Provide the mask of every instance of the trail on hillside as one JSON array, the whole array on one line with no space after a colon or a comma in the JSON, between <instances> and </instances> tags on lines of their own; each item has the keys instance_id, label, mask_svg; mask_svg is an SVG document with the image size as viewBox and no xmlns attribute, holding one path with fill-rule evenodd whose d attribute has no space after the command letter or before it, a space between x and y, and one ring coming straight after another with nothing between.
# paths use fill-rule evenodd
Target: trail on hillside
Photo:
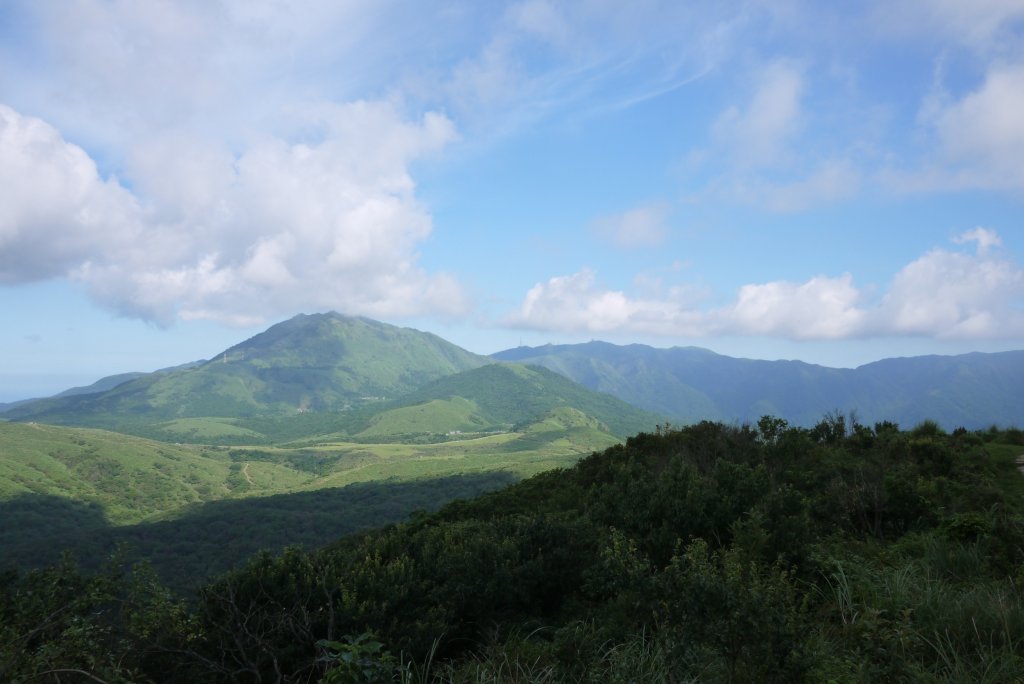
<instances>
[{"instance_id":1,"label":"trail on hillside","mask_svg":"<svg viewBox=\"0 0 1024 684\"><path fill-rule=\"evenodd\" d=\"M250 486L254 486L255 484L249 473L249 468L250 462L245 462L244 466L242 471L245 478Z\"/></svg>"}]
</instances>

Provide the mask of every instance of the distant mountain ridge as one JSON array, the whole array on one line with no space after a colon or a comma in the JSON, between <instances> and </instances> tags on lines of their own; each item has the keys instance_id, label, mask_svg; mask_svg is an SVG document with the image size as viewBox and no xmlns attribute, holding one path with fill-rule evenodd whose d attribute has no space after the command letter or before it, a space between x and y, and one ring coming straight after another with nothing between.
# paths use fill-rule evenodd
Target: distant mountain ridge
<instances>
[{"instance_id":1,"label":"distant mountain ridge","mask_svg":"<svg viewBox=\"0 0 1024 684\"><path fill-rule=\"evenodd\" d=\"M994 425L1024 425L1024 351L885 359L853 369L828 368L798 361L769 361L733 358L695 347L660 349L638 344L620 346L601 341L581 344L515 348L496 353L492 358L544 366L596 391L608 393L634 405L687 423L703 419L746 422L770 413L798 425L813 425L828 411L853 412L865 424L886 419L910 426L931 418L948 429L960 426L976 429Z\"/></svg>"}]
</instances>

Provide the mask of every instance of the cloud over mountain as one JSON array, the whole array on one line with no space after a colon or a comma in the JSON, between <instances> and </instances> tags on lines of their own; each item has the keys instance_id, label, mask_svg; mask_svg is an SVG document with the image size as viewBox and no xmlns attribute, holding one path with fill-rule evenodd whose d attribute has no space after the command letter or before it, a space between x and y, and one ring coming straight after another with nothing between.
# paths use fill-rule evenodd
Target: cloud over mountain
<instances>
[{"instance_id":1,"label":"cloud over mountain","mask_svg":"<svg viewBox=\"0 0 1024 684\"><path fill-rule=\"evenodd\" d=\"M518 310L505 318L508 325L569 332L597 332L616 331L686 337L718 335L768 335L797 340L834 339L918 335L966 339L1010 339L1024 334L1024 314L1018 305L1024 295L1024 268L993 249L1001 243L997 232L977 227L954 237L954 243L977 245L975 253L935 248L903 267L893 278L887 289L878 299L856 286L850 273L835 277L819 275L802 282L775 281L742 285L731 304L705 309L678 294L689 290L677 288L661 298L637 297L601 286L594 271L586 270L533 285Z\"/></svg>"}]
</instances>

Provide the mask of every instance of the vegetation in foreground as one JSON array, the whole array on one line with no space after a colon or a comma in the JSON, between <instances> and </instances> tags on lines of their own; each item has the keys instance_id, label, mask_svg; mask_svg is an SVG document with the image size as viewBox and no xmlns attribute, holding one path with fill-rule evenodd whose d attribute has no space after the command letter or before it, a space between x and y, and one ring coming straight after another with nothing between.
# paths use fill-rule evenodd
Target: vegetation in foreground
<instances>
[{"instance_id":1,"label":"vegetation in foreground","mask_svg":"<svg viewBox=\"0 0 1024 684\"><path fill-rule=\"evenodd\" d=\"M308 553L264 554L203 587L189 602L176 602L143 567L128 571L114 562L105 573L85 577L69 563L5 578L0 596L0 679L17 682L96 681L114 682L595 681L837 681L1013 681L1024 677L1024 481L1014 461L1024 449L1020 431L945 434L932 422L905 432L886 422L868 428L832 415L810 429L792 428L779 419L763 418L755 428L708 423L642 435L583 460L573 468L544 473L505 489Z\"/></svg>"}]
</instances>

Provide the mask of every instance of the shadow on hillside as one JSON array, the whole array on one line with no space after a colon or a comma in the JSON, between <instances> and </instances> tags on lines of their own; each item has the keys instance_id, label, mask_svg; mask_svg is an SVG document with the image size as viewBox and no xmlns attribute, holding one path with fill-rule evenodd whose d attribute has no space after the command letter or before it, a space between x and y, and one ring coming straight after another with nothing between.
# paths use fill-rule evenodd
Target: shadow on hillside
<instances>
[{"instance_id":1,"label":"shadow on hillside","mask_svg":"<svg viewBox=\"0 0 1024 684\"><path fill-rule=\"evenodd\" d=\"M182 591L198 586L211 577L230 569L262 549L278 551L290 545L316 549L345 535L404 520L416 510L431 511L452 500L472 497L510 484L517 478L507 473L496 472L405 482L362 483L318 491L206 503L190 509L176 519L118 527L109 525L100 506L47 495L25 495L0 503L0 570L33 568L53 564L67 550L85 570L98 569L120 545L128 563L149 560L167 586Z\"/></svg>"}]
</instances>

